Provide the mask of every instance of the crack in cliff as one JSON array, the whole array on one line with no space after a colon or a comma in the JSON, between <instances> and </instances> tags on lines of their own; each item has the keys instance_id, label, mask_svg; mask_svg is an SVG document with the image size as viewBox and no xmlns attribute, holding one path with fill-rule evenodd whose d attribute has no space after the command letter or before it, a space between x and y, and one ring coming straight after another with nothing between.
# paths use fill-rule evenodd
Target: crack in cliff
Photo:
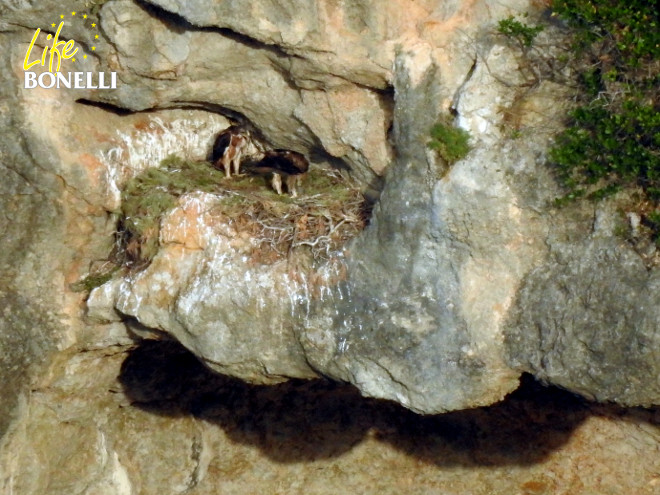
<instances>
[{"instance_id":1,"label":"crack in cliff","mask_svg":"<svg viewBox=\"0 0 660 495\"><path fill-rule=\"evenodd\" d=\"M108 112L114 113L115 115L122 116L130 115L138 113L145 113L151 111L151 109L147 110L135 111L122 107L113 104L108 102L88 99L89 98L79 98L74 102L82 105L94 107Z\"/></svg>"},{"instance_id":2,"label":"crack in cliff","mask_svg":"<svg viewBox=\"0 0 660 495\"><path fill-rule=\"evenodd\" d=\"M204 447L203 440L197 435L195 435L192 440L190 458L193 464L193 469L190 474L190 478L185 489L181 493L182 495L188 493L195 488L203 477L202 470L202 458L204 451Z\"/></svg>"},{"instance_id":3,"label":"crack in cliff","mask_svg":"<svg viewBox=\"0 0 660 495\"><path fill-rule=\"evenodd\" d=\"M223 28L215 26L202 26L191 23L189 20L177 13L169 11L162 7L152 3L147 0L135 0L135 3L153 18L162 22L172 31L180 34L187 31L196 32L207 32L220 34L224 37L250 48L267 51L280 58L286 58L295 57L303 59L304 58L294 53L289 53L277 45L269 44L229 28Z\"/></svg>"},{"instance_id":4,"label":"crack in cliff","mask_svg":"<svg viewBox=\"0 0 660 495\"><path fill-rule=\"evenodd\" d=\"M287 48L277 44L263 41L246 34L227 27L209 26L201 26L191 22L183 16L152 3L147 0L136 0L136 4L151 16L167 25L171 29L176 33L191 32L198 32L215 33L251 49L268 52L275 57L271 60L275 66L274 67L294 89L301 89L290 67L291 59L307 62L313 66L317 66L316 62L293 48ZM379 92L388 92L388 87L380 88L368 86L344 74L333 72L330 66L327 71L329 75L355 85L362 89L367 89ZM305 45L305 52L329 55L337 55L335 51L322 49L313 46ZM325 85L325 81L315 81L311 79L304 79L300 81L315 82ZM289 67L285 67L288 63Z\"/></svg>"},{"instance_id":5,"label":"crack in cliff","mask_svg":"<svg viewBox=\"0 0 660 495\"><path fill-rule=\"evenodd\" d=\"M478 60L478 56L476 53L473 57L473 61L464 79L456 91L452 100L452 103L450 108L450 112L456 117L459 115L457 109L459 100L465 88L472 78L476 70Z\"/></svg>"}]
</instances>

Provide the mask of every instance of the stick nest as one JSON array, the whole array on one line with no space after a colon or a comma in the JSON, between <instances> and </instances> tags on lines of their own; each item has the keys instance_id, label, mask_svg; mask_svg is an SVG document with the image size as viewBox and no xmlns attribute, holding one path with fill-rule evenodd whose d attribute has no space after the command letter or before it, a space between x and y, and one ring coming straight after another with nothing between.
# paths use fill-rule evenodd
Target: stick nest
<instances>
[{"instance_id":1,"label":"stick nest","mask_svg":"<svg viewBox=\"0 0 660 495\"><path fill-rule=\"evenodd\" d=\"M257 247L251 253L253 260L260 263L271 263L287 258L295 251L308 251L316 262L327 259L347 241L358 234L365 227L368 216L367 206L357 184L336 170L314 167L303 180L302 193L298 198L276 194L262 177L243 176L225 179L224 174L203 161L188 161L172 156L164 160L159 168L150 168L128 181L122 193L120 219L118 225L116 258L120 264L141 268L149 264L158 251L161 219L176 206L180 196L196 191L218 194L218 202L212 213L223 216L238 233L249 236Z\"/></svg>"}]
</instances>

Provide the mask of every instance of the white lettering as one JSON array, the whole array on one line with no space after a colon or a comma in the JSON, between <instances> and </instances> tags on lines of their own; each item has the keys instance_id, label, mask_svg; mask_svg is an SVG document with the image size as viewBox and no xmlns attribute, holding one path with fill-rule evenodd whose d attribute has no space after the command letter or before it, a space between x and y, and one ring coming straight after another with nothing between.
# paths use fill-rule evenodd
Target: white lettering
<instances>
[{"instance_id":1,"label":"white lettering","mask_svg":"<svg viewBox=\"0 0 660 495\"><path fill-rule=\"evenodd\" d=\"M99 87L94 85L93 84L93 73L91 72L87 72L87 83L86 85L88 89L96 89Z\"/></svg>"},{"instance_id":2,"label":"white lettering","mask_svg":"<svg viewBox=\"0 0 660 495\"><path fill-rule=\"evenodd\" d=\"M50 72L45 72L41 74L40 74L38 79L38 83L41 88L48 89L52 88L55 84L56 80L56 78L54 74ZM50 77L50 85L48 85L44 84L44 80L46 76Z\"/></svg>"},{"instance_id":3,"label":"white lettering","mask_svg":"<svg viewBox=\"0 0 660 495\"><path fill-rule=\"evenodd\" d=\"M25 71L25 79L24 81L25 89L33 89L38 86L44 89L50 89L54 87L72 89L72 74L73 76L73 89L117 89L117 72L110 72L110 81L108 85L106 82L106 73L102 72L98 72L98 81L95 81L93 72L69 72L65 73L61 72L44 72L38 75L34 72Z\"/></svg>"},{"instance_id":4,"label":"white lettering","mask_svg":"<svg viewBox=\"0 0 660 495\"><path fill-rule=\"evenodd\" d=\"M69 88L71 88L71 74L72 73L68 72L66 77L63 72L57 72L57 88L59 89L61 83L64 87Z\"/></svg>"},{"instance_id":5,"label":"white lettering","mask_svg":"<svg viewBox=\"0 0 660 495\"><path fill-rule=\"evenodd\" d=\"M102 89L116 89L117 85L117 79L116 77L117 73L115 72L111 72L110 75L110 85L106 85L105 82L105 74L106 73L103 72L99 73L99 88Z\"/></svg>"},{"instance_id":6,"label":"white lettering","mask_svg":"<svg viewBox=\"0 0 660 495\"><path fill-rule=\"evenodd\" d=\"M37 85L36 73L32 72L27 72L26 70L25 75L25 89L32 89L36 87Z\"/></svg>"},{"instance_id":7,"label":"white lettering","mask_svg":"<svg viewBox=\"0 0 660 495\"><path fill-rule=\"evenodd\" d=\"M83 78L84 73L82 72L75 72L74 75L75 79L74 88L77 89L85 89Z\"/></svg>"}]
</instances>

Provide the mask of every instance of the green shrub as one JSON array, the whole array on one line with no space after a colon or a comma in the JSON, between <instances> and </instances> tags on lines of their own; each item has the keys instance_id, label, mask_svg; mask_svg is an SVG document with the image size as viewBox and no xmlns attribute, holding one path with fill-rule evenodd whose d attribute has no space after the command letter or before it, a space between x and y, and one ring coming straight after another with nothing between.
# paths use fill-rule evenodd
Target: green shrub
<instances>
[{"instance_id":1,"label":"green shrub","mask_svg":"<svg viewBox=\"0 0 660 495\"><path fill-rule=\"evenodd\" d=\"M581 0L555 0L552 5L553 12L566 20L575 30L578 49L592 49L595 44L602 44L601 51L605 51L610 58L614 59L615 63L622 66L637 66L646 61L659 58L660 52L660 11L656 3L645 0L601 0L597 1Z\"/></svg>"},{"instance_id":2,"label":"green shrub","mask_svg":"<svg viewBox=\"0 0 660 495\"><path fill-rule=\"evenodd\" d=\"M432 140L427 144L430 148L436 150L441 157L450 165L462 159L469 153L470 149L469 141L470 137L469 133L465 130L452 125L446 117L432 127L430 133Z\"/></svg>"},{"instance_id":3,"label":"green shrub","mask_svg":"<svg viewBox=\"0 0 660 495\"><path fill-rule=\"evenodd\" d=\"M516 20L514 16L511 16L506 19L500 20L498 23L498 32L517 42L523 51L525 51L532 46L535 39L540 32L544 30L544 26L541 25L533 26L528 25Z\"/></svg>"},{"instance_id":4,"label":"green shrub","mask_svg":"<svg viewBox=\"0 0 660 495\"><path fill-rule=\"evenodd\" d=\"M633 0L625 3L612 0L594 2L586 0L556 0L553 5L554 12L565 19L574 30L576 41L573 48L574 62L581 91L578 97L578 107L570 113L567 127L558 137L549 155L569 193L562 199L573 199L583 196L597 200L628 186L640 187L646 196L642 200L657 203L660 199L660 60L660 27L658 10L652 3Z\"/></svg>"},{"instance_id":5,"label":"green shrub","mask_svg":"<svg viewBox=\"0 0 660 495\"><path fill-rule=\"evenodd\" d=\"M570 125L558 138L550 154L551 159L558 167L564 184L573 190L589 185L598 185L592 193L594 198L602 197L604 192L614 192L624 185L639 185L654 199L660 199L660 116L659 109L649 104L643 104L633 100L626 100L618 110L612 110L596 103L580 107L572 112Z\"/></svg>"}]
</instances>

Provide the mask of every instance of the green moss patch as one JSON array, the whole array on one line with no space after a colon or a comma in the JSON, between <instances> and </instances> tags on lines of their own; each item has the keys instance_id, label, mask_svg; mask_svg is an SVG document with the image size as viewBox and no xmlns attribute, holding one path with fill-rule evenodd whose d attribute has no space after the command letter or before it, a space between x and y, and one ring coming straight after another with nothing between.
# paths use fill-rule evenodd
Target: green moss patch
<instances>
[{"instance_id":1,"label":"green moss patch","mask_svg":"<svg viewBox=\"0 0 660 495\"><path fill-rule=\"evenodd\" d=\"M84 278L76 282L71 284L70 289L74 292L88 292L108 282L120 268L119 264L109 261L100 268L95 270Z\"/></svg>"}]
</instances>

